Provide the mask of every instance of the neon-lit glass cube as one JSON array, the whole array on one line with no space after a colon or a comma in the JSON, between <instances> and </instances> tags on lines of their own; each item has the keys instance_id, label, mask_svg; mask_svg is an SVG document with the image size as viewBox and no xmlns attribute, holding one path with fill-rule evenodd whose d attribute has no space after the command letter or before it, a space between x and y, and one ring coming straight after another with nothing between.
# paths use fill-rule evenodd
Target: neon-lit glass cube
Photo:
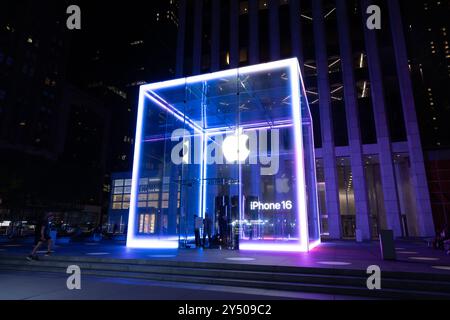
<instances>
[{"instance_id":1,"label":"neon-lit glass cube","mask_svg":"<svg viewBox=\"0 0 450 320\"><path fill-rule=\"evenodd\" d=\"M297 59L290 59L142 86L140 92L136 134L133 174L127 240L127 247L150 248L175 248L194 245L197 228L200 235L204 234L210 247L233 247L241 250L308 251L320 243L312 122Z\"/></svg>"}]
</instances>

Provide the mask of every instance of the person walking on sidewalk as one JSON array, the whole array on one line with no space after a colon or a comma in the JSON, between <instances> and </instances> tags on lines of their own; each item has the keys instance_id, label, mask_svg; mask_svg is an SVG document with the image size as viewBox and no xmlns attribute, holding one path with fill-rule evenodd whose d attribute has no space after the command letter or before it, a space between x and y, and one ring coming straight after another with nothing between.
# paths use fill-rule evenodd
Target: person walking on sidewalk
<instances>
[{"instance_id":1,"label":"person walking on sidewalk","mask_svg":"<svg viewBox=\"0 0 450 320\"><path fill-rule=\"evenodd\" d=\"M51 253L52 240L50 235L51 227L52 222L54 217L54 214L50 212L45 217L45 218L38 222L36 226L35 233L35 246L29 256L27 256L27 260L31 261L32 260L38 260L37 252L43 243L47 242L47 251L46 256L50 255Z\"/></svg>"}]
</instances>

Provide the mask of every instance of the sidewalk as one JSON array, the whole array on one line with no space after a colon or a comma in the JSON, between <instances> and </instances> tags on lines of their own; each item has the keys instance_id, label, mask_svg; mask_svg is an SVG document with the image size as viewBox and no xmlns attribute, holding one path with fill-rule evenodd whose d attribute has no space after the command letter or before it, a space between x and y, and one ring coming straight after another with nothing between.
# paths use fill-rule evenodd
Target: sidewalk
<instances>
[{"instance_id":1,"label":"sidewalk","mask_svg":"<svg viewBox=\"0 0 450 320\"><path fill-rule=\"evenodd\" d=\"M225 250L193 249L164 250L144 249L132 249L126 248L125 243L110 242L96 243L89 242L79 243L59 244L55 246L55 256L87 257L102 259L128 259L163 260L183 262L199 262L244 264L301 267L326 268L360 270L366 270L369 265L379 265L382 271L399 272L428 273L450 274L450 258L444 252L428 248L424 242L396 241L397 261L382 261L378 242L364 243L358 243L342 241L334 241L323 244L309 253L253 252L245 252ZM0 243L0 259L4 256L21 255L25 258L30 251L32 244L28 243L11 242L9 243ZM47 250L43 246L39 252L42 256Z\"/></svg>"}]
</instances>

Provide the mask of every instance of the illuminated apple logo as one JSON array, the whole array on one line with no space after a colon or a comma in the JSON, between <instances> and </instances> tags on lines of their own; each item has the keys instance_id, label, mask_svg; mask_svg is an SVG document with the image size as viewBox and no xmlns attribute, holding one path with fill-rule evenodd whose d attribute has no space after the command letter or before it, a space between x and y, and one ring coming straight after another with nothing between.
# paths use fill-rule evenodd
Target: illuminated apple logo
<instances>
[{"instance_id":1,"label":"illuminated apple logo","mask_svg":"<svg viewBox=\"0 0 450 320\"><path fill-rule=\"evenodd\" d=\"M244 162L248 158L250 154L250 150L248 149L247 144L249 137L242 132L242 128L236 130L234 135L227 136L224 140L222 144L222 149L224 156L228 162L237 162L235 161Z\"/></svg>"},{"instance_id":2,"label":"illuminated apple logo","mask_svg":"<svg viewBox=\"0 0 450 320\"><path fill-rule=\"evenodd\" d=\"M281 178L277 178L276 181L276 189L278 193L288 193L290 190L289 181L289 177L288 179L284 173Z\"/></svg>"}]
</instances>

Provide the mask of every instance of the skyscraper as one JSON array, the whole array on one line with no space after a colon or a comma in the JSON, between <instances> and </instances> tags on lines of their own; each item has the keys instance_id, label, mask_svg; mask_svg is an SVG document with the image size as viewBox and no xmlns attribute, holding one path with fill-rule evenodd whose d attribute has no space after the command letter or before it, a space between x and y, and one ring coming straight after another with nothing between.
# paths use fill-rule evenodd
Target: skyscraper
<instances>
[{"instance_id":1,"label":"skyscraper","mask_svg":"<svg viewBox=\"0 0 450 320\"><path fill-rule=\"evenodd\" d=\"M313 117L322 233L324 237L368 239L377 238L380 229L393 229L395 236L434 236L434 227L409 66L401 6L397 0L370 1L366 0L216 0L181 0L179 4L179 25L176 76L186 76L297 56L300 62ZM372 3L381 7L382 30L370 30L366 27L367 9Z\"/></svg>"},{"instance_id":2,"label":"skyscraper","mask_svg":"<svg viewBox=\"0 0 450 320\"><path fill-rule=\"evenodd\" d=\"M0 4L0 125L0 148L18 149L22 152L43 155L49 158L56 158L60 148L58 120L62 110L58 107L62 98L70 39L65 24L65 1L38 3L34 1L6 1Z\"/></svg>"},{"instance_id":3,"label":"skyscraper","mask_svg":"<svg viewBox=\"0 0 450 320\"><path fill-rule=\"evenodd\" d=\"M404 1L402 8L405 13L405 25L409 55L409 60L419 123L425 155L432 207L436 225L439 230L450 223L450 127L448 123L450 116L450 100L448 90L450 86L450 74L449 23L450 1L422 1L418 2Z\"/></svg>"},{"instance_id":4,"label":"skyscraper","mask_svg":"<svg viewBox=\"0 0 450 320\"><path fill-rule=\"evenodd\" d=\"M11 213L10 219L27 219L42 211L51 210L60 212L81 211L85 205L100 205L102 183L100 179L104 173L106 144L98 143L106 133L108 117L102 108L102 104L83 92L79 92L67 84L67 72L73 41L74 31L69 31L66 26L66 10L71 2L54 0L42 2L24 0L22 1L3 1L0 5L0 152L3 164L0 171L0 206ZM94 211L98 214L98 206Z\"/></svg>"}]
</instances>

